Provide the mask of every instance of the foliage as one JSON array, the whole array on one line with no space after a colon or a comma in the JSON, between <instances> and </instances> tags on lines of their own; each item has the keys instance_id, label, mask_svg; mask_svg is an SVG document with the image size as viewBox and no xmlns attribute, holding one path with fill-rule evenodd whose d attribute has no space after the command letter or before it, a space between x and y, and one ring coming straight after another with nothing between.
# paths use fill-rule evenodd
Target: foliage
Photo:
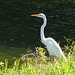
<instances>
[{"instance_id":1,"label":"foliage","mask_svg":"<svg viewBox=\"0 0 75 75\"><path fill-rule=\"evenodd\" d=\"M66 38L67 44L67 45L63 47L65 47L65 51L68 51L65 53L69 53L69 52L73 54L75 51L74 46L75 48L75 41L71 40L73 39L67 39L64 35L65 40Z\"/></svg>"},{"instance_id":2,"label":"foliage","mask_svg":"<svg viewBox=\"0 0 75 75\"><path fill-rule=\"evenodd\" d=\"M24 61L24 62L20 64L21 59L20 61L20 59L15 61L14 64L13 68L8 68L8 60L5 60L5 65L4 66L0 71L0 75L74 75L75 73L75 44L73 48L74 54L70 54L72 53L70 51L67 57L67 62L65 62L62 60L55 61L57 60L54 58L55 59L52 63L46 55L45 57L45 49L41 48L42 47L37 47L38 52L38 56L30 58L28 58L29 60L28 61Z\"/></svg>"}]
</instances>

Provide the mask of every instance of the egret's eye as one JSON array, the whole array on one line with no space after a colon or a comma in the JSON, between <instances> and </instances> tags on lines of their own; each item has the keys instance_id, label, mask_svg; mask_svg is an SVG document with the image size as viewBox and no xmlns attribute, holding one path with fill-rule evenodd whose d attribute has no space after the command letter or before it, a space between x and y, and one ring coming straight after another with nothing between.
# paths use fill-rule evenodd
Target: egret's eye
<instances>
[{"instance_id":1,"label":"egret's eye","mask_svg":"<svg viewBox=\"0 0 75 75\"><path fill-rule=\"evenodd\" d=\"M39 16L41 16L40 14Z\"/></svg>"},{"instance_id":2,"label":"egret's eye","mask_svg":"<svg viewBox=\"0 0 75 75\"><path fill-rule=\"evenodd\" d=\"M42 15L38 15L41 17L42 17Z\"/></svg>"}]
</instances>

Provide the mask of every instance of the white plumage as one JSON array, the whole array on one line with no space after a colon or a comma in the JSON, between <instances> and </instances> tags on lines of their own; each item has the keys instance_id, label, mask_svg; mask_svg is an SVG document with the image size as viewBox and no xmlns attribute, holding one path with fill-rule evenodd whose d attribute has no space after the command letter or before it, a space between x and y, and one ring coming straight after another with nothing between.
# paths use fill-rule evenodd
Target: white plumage
<instances>
[{"instance_id":1,"label":"white plumage","mask_svg":"<svg viewBox=\"0 0 75 75\"><path fill-rule=\"evenodd\" d=\"M62 59L62 58L66 61L67 61L66 58L63 53L59 45L54 39L50 37L51 38L45 38L44 33L44 29L47 23L47 21L46 16L42 13L38 14L35 14L30 16L34 16L38 17L43 18L44 22L42 26L41 25L40 34L42 42L46 45L46 46L48 50L50 56L56 56L58 58Z\"/></svg>"}]
</instances>

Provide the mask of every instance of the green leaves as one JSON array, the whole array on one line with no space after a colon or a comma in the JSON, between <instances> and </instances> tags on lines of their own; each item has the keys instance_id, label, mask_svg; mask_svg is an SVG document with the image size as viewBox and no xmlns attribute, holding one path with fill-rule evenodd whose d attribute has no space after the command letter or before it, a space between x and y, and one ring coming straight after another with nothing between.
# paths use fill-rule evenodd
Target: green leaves
<instances>
[{"instance_id":1,"label":"green leaves","mask_svg":"<svg viewBox=\"0 0 75 75\"><path fill-rule=\"evenodd\" d=\"M18 69L20 61L20 58L18 61L17 59L14 63L14 70L16 71Z\"/></svg>"}]
</instances>

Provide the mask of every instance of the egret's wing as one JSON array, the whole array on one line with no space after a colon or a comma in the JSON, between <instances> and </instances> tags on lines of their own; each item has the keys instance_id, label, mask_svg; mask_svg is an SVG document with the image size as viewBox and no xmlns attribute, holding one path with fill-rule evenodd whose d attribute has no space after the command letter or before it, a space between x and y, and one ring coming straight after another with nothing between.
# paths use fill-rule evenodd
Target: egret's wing
<instances>
[{"instance_id":1,"label":"egret's wing","mask_svg":"<svg viewBox=\"0 0 75 75\"><path fill-rule=\"evenodd\" d=\"M49 41L49 44L52 45L52 42Z\"/></svg>"},{"instance_id":2,"label":"egret's wing","mask_svg":"<svg viewBox=\"0 0 75 75\"><path fill-rule=\"evenodd\" d=\"M54 39L51 38L49 39L48 40L47 48L50 55L53 55L61 59L62 59L63 57L66 62L66 58L63 53L60 46L59 45Z\"/></svg>"},{"instance_id":3,"label":"egret's wing","mask_svg":"<svg viewBox=\"0 0 75 75\"><path fill-rule=\"evenodd\" d=\"M59 46L58 45L54 40L50 40L49 42L48 40L48 45L47 46L48 50L50 53L50 54L58 56L56 55L60 54Z\"/></svg>"}]
</instances>

